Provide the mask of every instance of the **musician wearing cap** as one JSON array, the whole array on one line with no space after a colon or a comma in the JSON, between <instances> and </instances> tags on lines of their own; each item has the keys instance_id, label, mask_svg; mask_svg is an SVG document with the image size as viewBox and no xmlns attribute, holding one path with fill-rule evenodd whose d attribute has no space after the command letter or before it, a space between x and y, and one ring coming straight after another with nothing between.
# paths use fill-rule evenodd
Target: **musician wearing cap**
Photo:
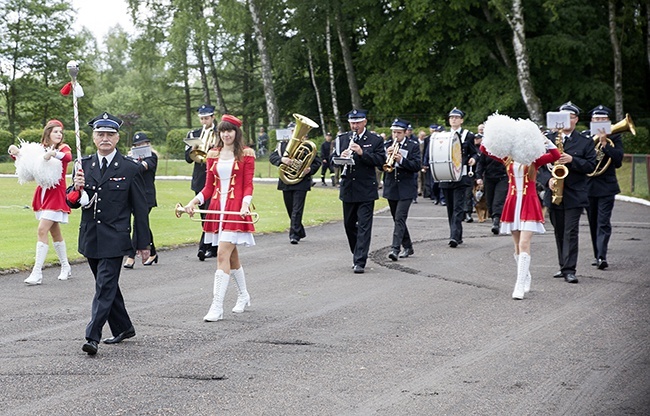
<instances>
[{"instance_id":1,"label":"musician wearing cap","mask_svg":"<svg viewBox=\"0 0 650 416\"><path fill-rule=\"evenodd\" d=\"M148 215L149 209L139 165L134 161L122 155L116 148L120 138L119 131L122 121L109 113L104 113L87 123L93 128L93 140L98 152L82 159L81 163L82 169L76 172L73 185L67 189L68 204L73 208L82 208L78 247L79 252L86 257L96 282L91 311L91 319L86 328L86 342L81 349L89 355L96 355L104 324L108 323L113 336L104 340L105 344L114 344L135 336L135 331L125 305L119 285L119 280L123 257L129 253L132 247L131 232L131 216L133 216L133 229L137 239L135 246L144 263L150 256L149 245L150 241Z\"/></svg>"},{"instance_id":2,"label":"musician wearing cap","mask_svg":"<svg viewBox=\"0 0 650 416\"><path fill-rule=\"evenodd\" d=\"M386 157L382 138L367 130L367 110L355 109L347 114L351 131L340 135L337 139L339 143L332 162L342 165L340 188L340 198L343 204L344 226L350 249L353 255L353 273L364 273L371 240L374 205L379 196L376 168L381 168L386 161Z\"/></svg>"},{"instance_id":3,"label":"musician wearing cap","mask_svg":"<svg viewBox=\"0 0 650 416\"><path fill-rule=\"evenodd\" d=\"M589 204L587 210L591 238L595 261L591 264L602 270L608 268L607 255L607 249L612 230L610 221L614 205L615 197L620 191L615 170L622 166L624 151L621 133L608 134L602 129L598 131L592 131L585 133L598 141L597 146L600 150L600 155L602 159L598 161L598 168L588 175L587 183ZM611 110L603 105L599 105L590 111L592 123L610 122Z\"/></svg>"},{"instance_id":4,"label":"musician wearing cap","mask_svg":"<svg viewBox=\"0 0 650 416\"><path fill-rule=\"evenodd\" d=\"M466 195L466 190L473 185L473 178L469 177L470 168L476 164L479 156L478 151L475 145L474 134L462 127L464 120L465 112L455 107L448 113L448 119L450 126L450 132L456 133L460 136L462 155L462 174L459 181L453 182L441 182L439 186L442 190L445 198L450 231L449 246L454 248L463 243L462 234L462 222L465 217Z\"/></svg>"},{"instance_id":5,"label":"musician wearing cap","mask_svg":"<svg viewBox=\"0 0 650 416\"><path fill-rule=\"evenodd\" d=\"M206 176L206 156L208 151L216 144L215 125L215 107L208 104L204 104L199 107L197 111L202 128L188 132L186 140L185 159L187 163L194 163L192 175L191 188L196 194L202 190L205 184ZM197 256L201 262L207 258L216 257L216 248L204 242L205 233L202 233L198 249ZM203 209L207 209L207 203L199 208ZM200 214L203 219L205 214Z\"/></svg>"},{"instance_id":6,"label":"musician wearing cap","mask_svg":"<svg viewBox=\"0 0 650 416\"><path fill-rule=\"evenodd\" d=\"M128 155L132 159L138 164L145 183L145 191L150 214L152 208L157 206L155 180L158 158L158 154L153 150L149 137L143 132L138 132L133 137L132 148ZM149 228L150 242L150 258L142 264L147 267L159 262L159 257L156 251L152 232ZM132 269L135 264L135 245L139 239L134 233L132 239L133 247L122 267Z\"/></svg>"},{"instance_id":7,"label":"musician wearing cap","mask_svg":"<svg viewBox=\"0 0 650 416\"><path fill-rule=\"evenodd\" d=\"M386 152L387 158L383 167L384 175L383 197L387 199L394 222L391 249L387 257L392 261L396 261L400 258L405 258L414 254L413 246L406 223L410 206L413 200L417 198L417 175L421 167L420 144L416 141L407 137L407 131L408 123L398 118L393 121L391 126L392 138L386 145ZM403 247L401 253L399 247Z\"/></svg>"},{"instance_id":8,"label":"musician wearing cap","mask_svg":"<svg viewBox=\"0 0 650 416\"><path fill-rule=\"evenodd\" d=\"M290 220L289 235L290 244L298 244L300 240L306 237L305 229L302 220L307 192L311 190L312 184L312 174L318 171L321 164L321 159L316 155L309 167L306 167L304 176L296 183L287 184L283 180L278 179L277 189L282 191L284 204ZM291 166L293 161L290 156L285 156L285 152L289 141L278 142L276 150L269 155L269 162L276 167L282 165ZM287 126L291 131L292 136L297 123L293 122Z\"/></svg>"},{"instance_id":9,"label":"musician wearing cap","mask_svg":"<svg viewBox=\"0 0 650 416\"><path fill-rule=\"evenodd\" d=\"M562 150L560 159L554 163L564 166L568 171L568 175L562 180L562 188L558 186L558 182L548 169L540 169L541 182L547 184L551 190L556 192L561 188L563 195L550 205L549 215L554 231L560 269L553 277L558 278L564 278L567 283L578 283L576 272L578 257L579 222L583 210L588 207L587 174L593 171L596 165L596 154L593 141L575 129L581 109L570 101L559 106L559 111L569 113L569 125L556 131L548 132L547 137L555 143L558 149Z\"/></svg>"}]
</instances>

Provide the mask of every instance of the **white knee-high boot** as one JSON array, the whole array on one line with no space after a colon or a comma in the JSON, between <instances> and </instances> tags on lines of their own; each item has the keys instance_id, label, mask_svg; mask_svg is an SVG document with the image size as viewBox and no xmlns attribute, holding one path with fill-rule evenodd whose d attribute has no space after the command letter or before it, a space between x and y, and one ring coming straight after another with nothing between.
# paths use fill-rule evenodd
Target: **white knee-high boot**
<instances>
[{"instance_id":1,"label":"white knee-high boot","mask_svg":"<svg viewBox=\"0 0 650 416\"><path fill-rule=\"evenodd\" d=\"M250 296L248 292L247 292L245 276L242 265L239 269L231 270L231 275L234 279L238 290L238 296L237 301L235 306L232 310L233 313L243 313L246 306L250 306Z\"/></svg>"},{"instance_id":2,"label":"white knee-high boot","mask_svg":"<svg viewBox=\"0 0 650 416\"><path fill-rule=\"evenodd\" d=\"M61 267L60 273L57 280L67 280L71 275L71 267L68 261L65 241L61 241L59 242L53 242L53 245L59 259Z\"/></svg>"},{"instance_id":3,"label":"white knee-high boot","mask_svg":"<svg viewBox=\"0 0 650 416\"><path fill-rule=\"evenodd\" d=\"M531 275L529 270L524 281L524 292L526 293L530 292L532 276L531 278ZM518 254L514 253L513 252L513 256L518 266L519 257Z\"/></svg>"},{"instance_id":4,"label":"white knee-high boot","mask_svg":"<svg viewBox=\"0 0 650 416\"><path fill-rule=\"evenodd\" d=\"M24 282L29 285L40 285L42 282L42 267L44 263L49 249L49 244L38 241L36 245L36 251L35 262L34 266L30 275Z\"/></svg>"},{"instance_id":5,"label":"white knee-high boot","mask_svg":"<svg viewBox=\"0 0 650 416\"><path fill-rule=\"evenodd\" d=\"M513 299L517 299L520 300L524 298L524 288L526 277L528 273L530 264L530 254L522 252L519 256L517 271L517 278L514 290L512 295Z\"/></svg>"},{"instance_id":6,"label":"white knee-high boot","mask_svg":"<svg viewBox=\"0 0 650 416\"><path fill-rule=\"evenodd\" d=\"M223 319L223 303L229 282L230 276L221 270L217 270L214 277L213 292L213 301L209 310L208 314L204 317L204 321L217 321Z\"/></svg>"}]
</instances>

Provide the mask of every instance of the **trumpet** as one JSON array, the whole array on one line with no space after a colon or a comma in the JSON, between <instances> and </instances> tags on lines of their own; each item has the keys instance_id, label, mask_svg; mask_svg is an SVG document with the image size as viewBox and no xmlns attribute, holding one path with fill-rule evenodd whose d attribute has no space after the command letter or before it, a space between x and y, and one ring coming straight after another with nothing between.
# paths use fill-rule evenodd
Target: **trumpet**
<instances>
[{"instance_id":1,"label":"trumpet","mask_svg":"<svg viewBox=\"0 0 650 416\"><path fill-rule=\"evenodd\" d=\"M391 172L395 169L395 165L396 161L395 159L400 150L401 145L399 142L395 142L392 146L392 150L387 154L387 157L386 161L382 167L383 171L390 173Z\"/></svg>"},{"instance_id":2,"label":"trumpet","mask_svg":"<svg viewBox=\"0 0 650 416\"><path fill-rule=\"evenodd\" d=\"M259 214L255 212L250 213L251 220L220 220L196 219L192 216L190 216L191 221L202 222L222 222L235 223L254 224L258 222L259 218ZM195 209L194 213L202 214L227 215L241 215L240 212L232 211L208 210L199 209ZM185 209L181 203L177 203L175 207L175 215L177 218L181 218L182 214L186 213Z\"/></svg>"},{"instance_id":3,"label":"trumpet","mask_svg":"<svg viewBox=\"0 0 650 416\"><path fill-rule=\"evenodd\" d=\"M593 172L587 174L588 177L598 176L605 172L611 163L611 158L606 158L598 135L593 135L593 139L595 144L595 148L597 153L597 165ZM636 136L636 128L629 114L626 114L626 117L622 120L611 126L611 134L629 132ZM609 138L607 138L608 144L613 147L615 143Z\"/></svg>"}]
</instances>

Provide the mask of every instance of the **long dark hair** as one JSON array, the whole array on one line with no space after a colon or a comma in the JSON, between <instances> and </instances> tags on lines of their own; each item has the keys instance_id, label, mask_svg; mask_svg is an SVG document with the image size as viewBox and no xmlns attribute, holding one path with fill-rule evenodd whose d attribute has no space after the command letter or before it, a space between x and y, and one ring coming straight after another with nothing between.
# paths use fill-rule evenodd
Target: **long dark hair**
<instances>
[{"instance_id":1,"label":"long dark hair","mask_svg":"<svg viewBox=\"0 0 650 416\"><path fill-rule=\"evenodd\" d=\"M243 133L241 129L237 126L227 121L220 121L217 126L217 139L216 148L222 149L224 145L223 141L220 136L221 132L234 130L236 133L235 139L233 145L234 147L233 152L236 160L241 160L243 153L244 144L243 141Z\"/></svg>"},{"instance_id":2,"label":"long dark hair","mask_svg":"<svg viewBox=\"0 0 650 416\"><path fill-rule=\"evenodd\" d=\"M53 120L48 121L44 129L43 134L41 140L41 144L47 147L51 146L50 141L50 135L52 131L55 127L60 127L63 132L64 127L61 121L55 119L51 119ZM55 147L57 149L64 143L64 137Z\"/></svg>"}]
</instances>

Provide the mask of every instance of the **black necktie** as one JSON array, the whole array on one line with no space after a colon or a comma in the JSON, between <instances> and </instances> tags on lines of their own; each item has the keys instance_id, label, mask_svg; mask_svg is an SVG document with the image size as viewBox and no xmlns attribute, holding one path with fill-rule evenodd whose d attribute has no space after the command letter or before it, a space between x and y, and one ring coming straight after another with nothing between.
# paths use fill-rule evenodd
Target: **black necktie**
<instances>
[{"instance_id":1,"label":"black necktie","mask_svg":"<svg viewBox=\"0 0 650 416\"><path fill-rule=\"evenodd\" d=\"M101 171L102 176L104 175L108 166L107 160L104 156L104 158L102 158L102 162Z\"/></svg>"}]
</instances>

